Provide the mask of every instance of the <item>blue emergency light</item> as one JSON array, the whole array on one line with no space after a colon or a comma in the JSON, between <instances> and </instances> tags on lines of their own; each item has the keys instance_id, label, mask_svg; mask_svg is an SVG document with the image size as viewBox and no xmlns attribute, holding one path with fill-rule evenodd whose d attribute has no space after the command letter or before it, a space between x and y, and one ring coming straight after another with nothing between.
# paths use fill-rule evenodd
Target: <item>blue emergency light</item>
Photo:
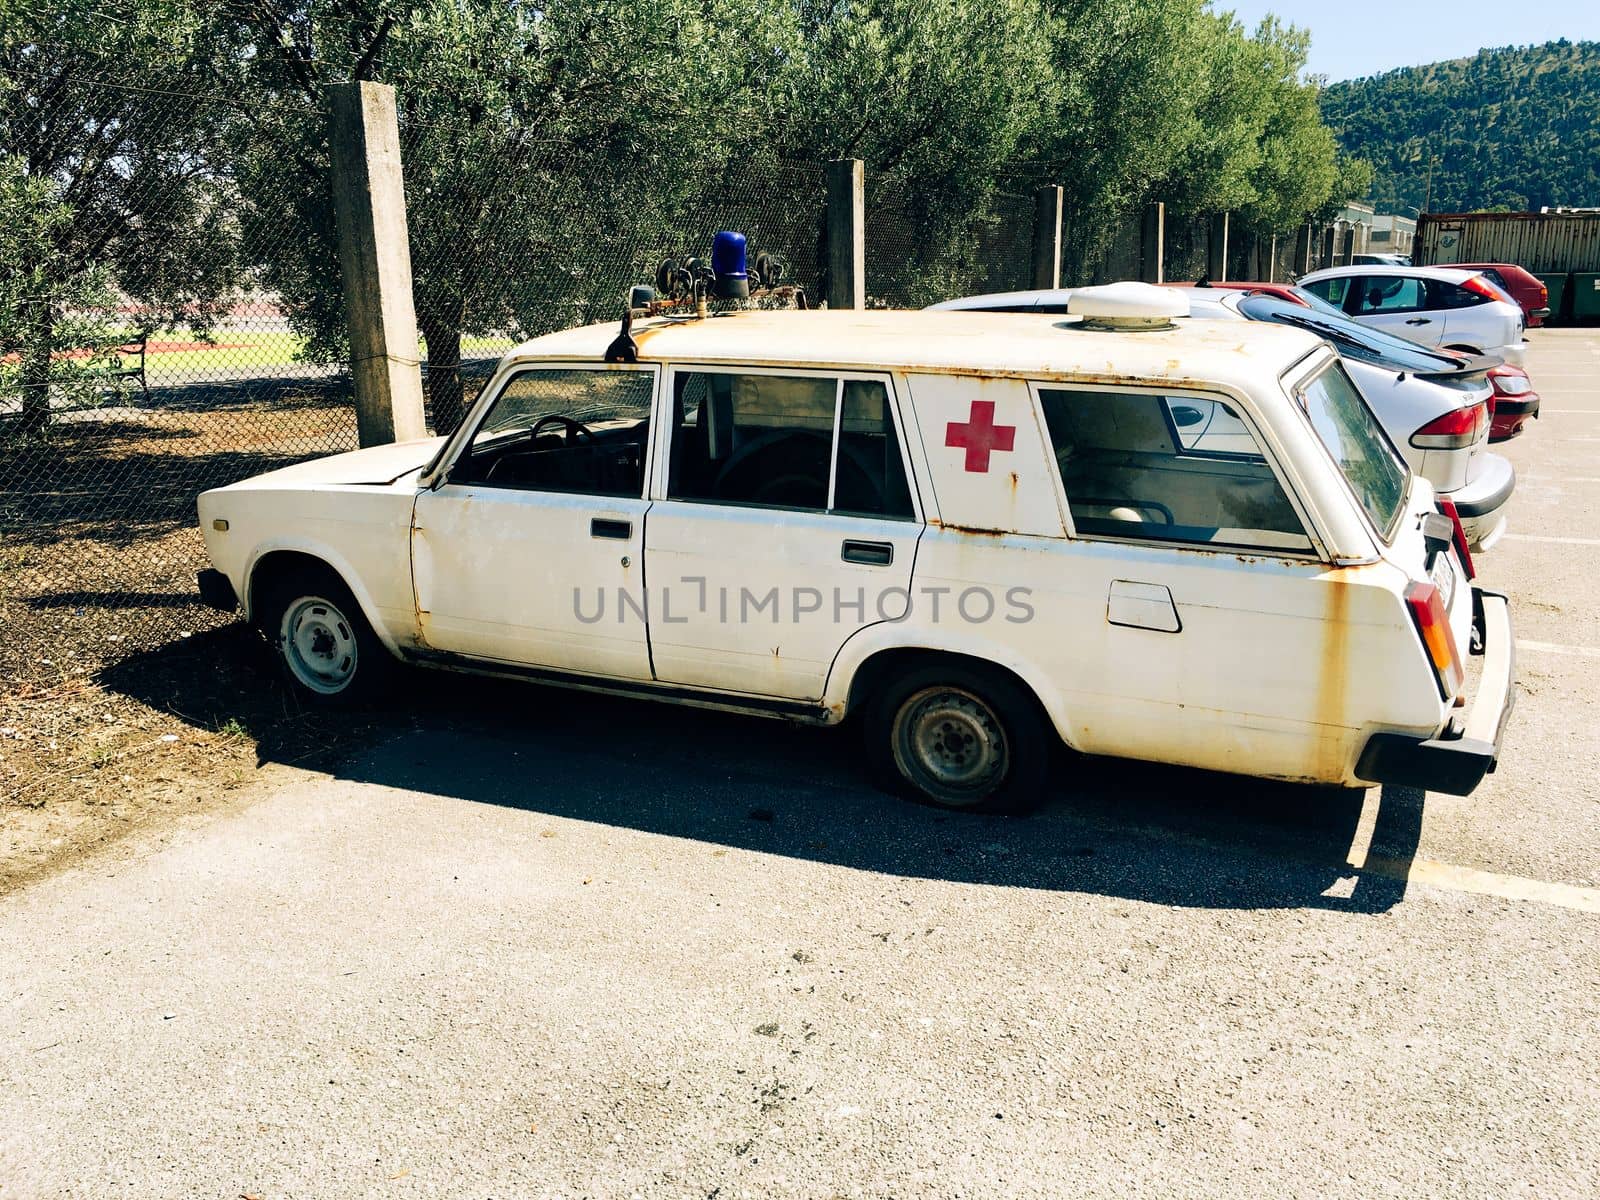
<instances>
[{"instance_id":1,"label":"blue emergency light","mask_svg":"<svg viewBox=\"0 0 1600 1200\"><path fill-rule=\"evenodd\" d=\"M749 281L747 269L747 239L741 232L723 231L714 235L711 262L714 279L713 292L718 299L743 299L749 297Z\"/></svg>"}]
</instances>

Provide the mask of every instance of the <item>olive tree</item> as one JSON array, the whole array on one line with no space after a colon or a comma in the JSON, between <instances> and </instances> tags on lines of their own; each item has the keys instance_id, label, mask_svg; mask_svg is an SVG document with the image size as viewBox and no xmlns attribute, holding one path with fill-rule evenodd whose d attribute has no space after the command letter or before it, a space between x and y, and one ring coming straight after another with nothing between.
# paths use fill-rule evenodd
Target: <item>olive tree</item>
<instances>
[{"instance_id":1,"label":"olive tree","mask_svg":"<svg viewBox=\"0 0 1600 1200\"><path fill-rule=\"evenodd\" d=\"M223 121L216 105L194 102L189 93L215 91L218 47L206 34L206 17L178 0L140 0L120 6L116 20L76 6L46 8L0 0L0 225L6 282L0 289L0 355L17 364L0 376L0 386L19 392L22 431L37 434L49 422L51 392L88 386L82 370L123 337L118 309L138 310L137 322L147 327L183 323L204 333L211 325L235 277L228 184L219 167Z\"/></svg>"},{"instance_id":2,"label":"olive tree","mask_svg":"<svg viewBox=\"0 0 1600 1200\"><path fill-rule=\"evenodd\" d=\"M240 36L251 43L249 78L272 103L250 132L243 176L247 223L268 252L261 266L316 356L337 358L344 341L328 163L325 87L354 77L392 83L397 89L418 323L429 354L428 388L435 429L452 428L462 413L461 346L468 334L566 324L621 301L623 281L645 264L633 262L633 249L662 227L667 213L737 159L752 102L754 82L770 76L784 56L784 25L755 0L577 0L468 4L437 0L390 4L350 0L312 0L240 18ZM302 232L292 243L269 236L287 224Z\"/></svg>"}]
</instances>

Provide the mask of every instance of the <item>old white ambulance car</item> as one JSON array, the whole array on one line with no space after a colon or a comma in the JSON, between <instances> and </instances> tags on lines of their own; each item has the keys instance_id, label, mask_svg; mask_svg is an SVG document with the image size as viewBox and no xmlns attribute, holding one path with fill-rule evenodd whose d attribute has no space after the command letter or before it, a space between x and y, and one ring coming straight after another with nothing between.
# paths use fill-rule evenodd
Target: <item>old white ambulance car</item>
<instances>
[{"instance_id":1,"label":"old white ambulance car","mask_svg":"<svg viewBox=\"0 0 1600 1200\"><path fill-rule=\"evenodd\" d=\"M1494 767L1512 698L1512 638L1506 598L1473 586L1464 538L1390 444L1330 348L1307 333L1268 324L1171 322L1172 292L1122 285L1079 291L1070 317L944 312L743 311L706 318L656 317L633 326L637 362L605 362L614 324L541 336L507 355L454 436L311 461L202 494L198 512L214 570L202 574L201 594L260 626L307 697L335 701L374 691L397 659L829 724L856 719L879 777L903 791L952 808L1024 801L1048 784L1056 748L1336 786L1396 781L1465 795ZM1205 435L1213 413L1235 418L1218 445ZM1468 704L1467 655L1483 657Z\"/></svg>"}]
</instances>

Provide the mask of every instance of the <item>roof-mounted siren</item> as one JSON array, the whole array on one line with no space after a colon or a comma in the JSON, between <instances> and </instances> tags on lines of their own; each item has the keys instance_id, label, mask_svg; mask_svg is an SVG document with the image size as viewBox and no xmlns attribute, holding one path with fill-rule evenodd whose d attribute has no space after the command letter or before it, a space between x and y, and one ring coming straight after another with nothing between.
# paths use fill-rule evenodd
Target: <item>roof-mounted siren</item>
<instances>
[{"instance_id":1,"label":"roof-mounted siren","mask_svg":"<svg viewBox=\"0 0 1600 1200\"><path fill-rule=\"evenodd\" d=\"M1067 314L1081 317L1083 328L1115 331L1146 331L1173 328L1174 318L1190 316L1190 302L1180 291L1141 282L1128 281L1099 286L1074 289L1068 299Z\"/></svg>"},{"instance_id":2,"label":"roof-mounted siren","mask_svg":"<svg viewBox=\"0 0 1600 1200\"><path fill-rule=\"evenodd\" d=\"M714 235L711 259L711 268L714 276L713 293L718 300L748 299L750 291L747 263L747 239L741 232L721 231Z\"/></svg>"}]
</instances>

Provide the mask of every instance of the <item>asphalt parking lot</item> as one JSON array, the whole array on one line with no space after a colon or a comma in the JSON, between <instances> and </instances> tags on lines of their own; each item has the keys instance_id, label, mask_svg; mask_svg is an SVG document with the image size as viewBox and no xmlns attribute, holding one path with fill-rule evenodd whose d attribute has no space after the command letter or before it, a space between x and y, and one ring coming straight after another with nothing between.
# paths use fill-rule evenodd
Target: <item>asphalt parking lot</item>
<instances>
[{"instance_id":1,"label":"asphalt parking lot","mask_svg":"<svg viewBox=\"0 0 1600 1200\"><path fill-rule=\"evenodd\" d=\"M1113 762L1077 763L1044 810L1024 819L948 816L885 798L863 784L847 735L511 685L449 682L462 711L397 720L401 733L330 776L275 768L252 804L24 889L0 905L0 1196L422 1197L1119 1196L1590 1196L1600 1169L1600 735L1589 713L1600 671L1600 330L1535 331L1529 365L1545 414L1507 453L1521 474L1511 533L1480 565L1483 581L1512 595L1520 690L1501 769L1468 799L1391 788L1352 797Z\"/></svg>"}]
</instances>

